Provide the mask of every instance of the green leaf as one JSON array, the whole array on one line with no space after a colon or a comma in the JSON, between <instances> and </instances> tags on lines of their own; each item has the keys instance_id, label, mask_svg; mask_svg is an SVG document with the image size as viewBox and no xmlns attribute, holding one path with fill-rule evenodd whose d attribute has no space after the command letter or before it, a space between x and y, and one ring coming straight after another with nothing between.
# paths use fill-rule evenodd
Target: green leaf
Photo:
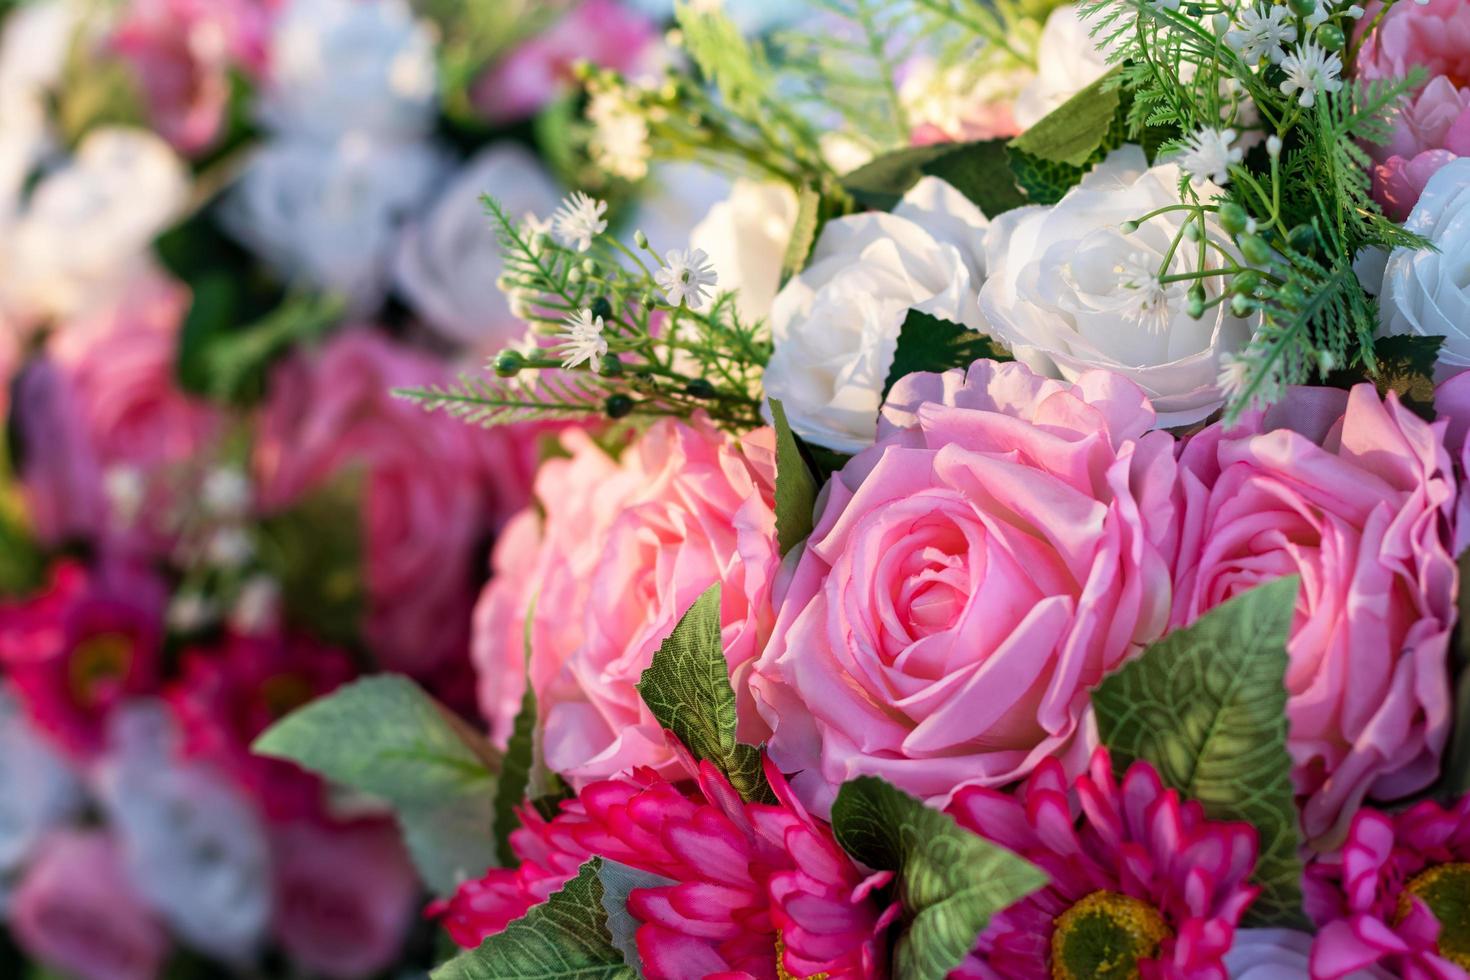
<instances>
[{"instance_id":1,"label":"green leaf","mask_svg":"<svg viewBox=\"0 0 1470 980\"><path fill-rule=\"evenodd\" d=\"M987 336L957 323L916 310L910 310L902 327L893 362L884 384L883 392L884 398L899 379L909 374L919 372L942 372L955 368L968 368L974 361L985 358L998 361L1013 361L1011 354L998 342Z\"/></svg>"},{"instance_id":2,"label":"green leaf","mask_svg":"<svg viewBox=\"0 0 1470 980\"><path fill-rule=\"evenodd\" d=\"M842 785L832 808L832 828L839 843L856 859L871 868L896 872L897 895L903 907L903 924L894 950L893 975L911 980L940 980L962 962L993 915L1046 885L1047 875L1024 859L959 826L951 816L927 806L878 777L861 776Z\"/></svg>"},{"instance_id":3,"label":"green leaf","mask_svg":"<svg viewBox=\"0 0 1470 980\"><path fill-rule=\"evenodd\" d=\"M1440 349L1445 338L1441 336L1422 336L1405 334L1381 337L1374 340L1371 352L1373 363L1371 367L1361 361L1352 367L1332 372L1326 380L1326 384L1346 390L1363 381L1373 382L1382 396L1391 391L1396 392L1404 405L1429 422L1436 417L1434 406L1434 374Z\"/></svg>"},{"instance_id":4,"label":"green leaf","mask_svg":"<svg viewBox=\"0 0 1470 980\"><path fill-rule=\"evenodd\" d=\"M1028 203L1026 195L1017 184L1010 162L1005 141L997 139L958 145L955 149L924 164L921 168L923 174L942 179L966 196L989 219L1000 214Z\"/></svg>"},{"instance_id":5,"label":"green leaf","mask_svg":"<svg viewBox=\"0 0 1470 980\"><path fill-rule=\"evenodd\" d=\"M1246 592L1148 647L1141 656L1105 679L1091 694L1099 730L1119 775L1139 758L1154 765L1166 785L1201 803L1212 820L1249 822L1256 828L1261 844L1255 879L1263 890L1246 915L1256 925L1302 925L1300 839L1288 751L1285 677L1288 661L1286 649L1299 582L1298 576L1287 576Z\"/></svg>"},{"instance_id":6,"label":"green leaf","mask_svg":"<svg viewBox=\"0 0 1470 980\"><path fill-rule=\"evenodd\" d=\"M464 952L431 973L432 980L558 980L565 977L580 980L636 980L638 974L625 963L622 952L612 944L602 903L603 887L599 875L603 859L594 858L582 865L579 873L560 890L510 924L502 931L484 940L478 948Z\"/></svg>"},{"instance_id":7,"label":"green leaf","mask_svg":"<svg viewBox=\"0 0 1470 980\"><path fill-rule=\"evenodd\" d=\"M900 202L904 194L925 175L925 167L942 157L957 152L956 144L935 144L926 146L906 147L883 154L841 178L841 185L860 205L879 210L889 211Z\"/></svg>"},{"instance_id":8,"label":"green leaf","mask_svg":"<svg viewBox=\"0 0 1470 980\"><path fill-rule=\"evenodd\" d=\"M290 760L334 782L380 798L393 805L421 874L434 890L448 894L463 878L479 874L494 864L495 850L491 829L497 756L481 735L409 680L399 675L377 675L356 681L288 715L256 739L252 749L259 754Z\"/></svg>"},{"instance_id":9,"label":"green leaf","mask_svg":"<svg viewBox=\"0 0 1470 980\"><path fill-rule=\"evenodd\" d=\"M358 642L361 621L367 602L366 585L362 578L361 477L356 471L348 471L299 500L290 508L265 518L258 528L257 543L261 562L281 585L287 621L337 645L352 646Z\"/></svg>"},{"instance_id":10,"label":"green leaf","mask_svg":"<svg viewBox=\"0 0 1470 980\"><path fill-rule=\"evenodd\" d=\"M1116 119L1121 103L1121 91L1117 83L1118 70L1114 69L1083 89L1022 134L1010 141L1009 146L1039 160L1079 167L1085 167L1117 132Z\"/></svg>"},{"instance_id":11,"label":"green leaf","mask_svg":"<svg viewBox=\"0 0 1470 980\"><path fill-rule=\"evenodd\" d=\"M677 737L696 759L710 761L726 775L735 789L748 801L775 802L775 797L763 773L759 749L737 742L736 700L721 642L720 587L718 582L705 591L683 615L669 636L663 641L636 687L658 722Z\"/></svg>"},{"instance_id":12,"label":"green leaf","mask_svg":"<svg viewBox=\"0 0 1470 980\"><path fill-rule=\"evenodd\" d=\"M815 504L820 487L805 459L791 430L781 402L776 399L769 399L776 435L777 470L775 492L775 508L778 546L783 556L807 538L813 528Z\"/></svg>"},{"instance_id":13,"label":"green leaf","mask_svg":"<svg viewBox=\"0 0 1470 980\"><path fill-rule=\"evenodd\" d=\"M823 202L820 193L808 185L798 190L798 209L797 216L783 261L780 280L782 284L798 273L805 267L823 222Z\"/></svg>"},{"instance_id":14,"label":"green leaf","mask_svg":"<svg viewBox=\"0 0 1470 980\"><path fill-rule=\"evenodd\" d=\"M497 853L502 866L512 866L518 862L509 842L511 832L521 824L516 809L530 796L561 788L548 784L561 782L545 768L538 744L538 708L536 695L529 679L529 665L531 658L531 636L536 603L533 599L526 613L523 630L523 642L527 674L521 705L513 725L502 766L495 801L495 822Z\"/></svg>"},{"instance_id":15,"label":"green leaf","mask_svg":"<svg viewBox=\"0 0 1470 980\"><path fill-rule=\"evenodd\" d=\"M636 931L642 923L629 913L627 906L630 893L633 889L663 887L678 884L674 880L628 866L602 857L598 875L603 891L601 902L606 916L606 924L613 946L621 951L625 963L639 975L643 976L643 967L636 943Z\"/></svg>"}]
</instances>

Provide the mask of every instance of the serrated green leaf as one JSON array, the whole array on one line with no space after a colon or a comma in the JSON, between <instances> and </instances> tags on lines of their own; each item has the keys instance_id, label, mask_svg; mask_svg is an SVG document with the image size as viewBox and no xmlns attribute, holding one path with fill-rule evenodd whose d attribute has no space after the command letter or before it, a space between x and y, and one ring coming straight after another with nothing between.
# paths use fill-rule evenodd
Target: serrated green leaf
<instances>
[{"instance_id":1,"label":"serrated green leaf","mask_svg":"<svg viewBox=\"0 0 1470 980\"><path fill-rule=\"evenodd\" d=\"M783 285L805 267L815 242L823 220L822 209L822 197L818 191L808 186L797 191L798 205L797 215L783 260L780 281Z\"/></svg>"},{"instance_id":2,"label":"serrated green leaf","mask_svg":"<svg viewBox=\"0 0 1470 980\"><path fill-rule=\"evenodd\" d=\"M955 144L936 144L927 146L906 147L883 154L841 178L841 186L861 205L878 210L890 210L900 202L904 194L924 176L924 167L936 160L955 152L957 148Z\"/></svg>"},{"instance_id":3,"label":"serrated green leaf","mask_svg":"<svg viewBox=\"0 0 1470 980\"><path fill-rule=\"evenodd\" d=\"M536 602L534 598L526 612L523 629L524 658L527 665L525 690L507 745L495 798L495 824L497 852L501 866L510 867L518 862L510 846L510 834L520 824L516 809L533 793L533 784L545 781L543 776L538 779L538 767L543 769L537 744L538 706L535 692L530 682L531 638Z\"/></svg>"},{"instance_id":4,"label":"serrated green leaf","mask_svg":"<svg viewBox=\"0 0 1470 980\"><path fill-rule=\"evenodd\" d=\"M886 378L883 390L884 398L900 378L915 372L942 372L955 368L968 368L974 361L984 358L999 361L1010 361L1014 358L1000 343L987 336L957 323L916 310L910 310L901 329L893 363Z\"/></svg>"},{"instance_id":5,"label":"serrated green leaf","mask_svg":"<svg viewBox=\"0 0 1470 980\"><path fill-rule=\"evenodd\" d=\"M895 872L897 895L903 907L903 924L894 950L893 974L910 980L941 980L962 962L993 915L1046 885L1047 875L1028 861L959 826L951 816L927 806L878 777L861 776L842 785L832 808L832 828L839 843L856 859L871 868Z\"/></svg>"},{"instance_id":6,"label":"serrated green leaf","mask_svg":"<svg viewBox=\"0 0 1470 980\"><path fill-rule=\"evenodd\" d=\"M287 622L340 646L354 646L359 638L360 626L367 603L367 587L362 574L361 481L359 472L349 470L300 499L293 506L263 519L258 527L257 544L261 563L282 586L284 612Z\"/></svg>"},{"instance_id":7,"label":"serrated green leaf","mask_svg":"<svg viewBox=\"0 0 1470 980\"><path fill-rule=\"evenodd\" d=\"M422 876L437 892L447 893L466 877L479 874L494 863L495 851L492 829L495 775L500 760L481 735L409 680L399 675L377 675L356 681L291 713L257 738L252 748L258 754L290 760L334 782L380 798L393 806Z\"/></svg>"},{"instance_id":8,"label":"serrated green leaf","mask_svg":"<svg viewBox=\"0 0 1470 980\"><path fill-rule=\"evenodd\" d=\"M763 773L759 749L738 743L736 702L721 641L720 586L718 582L705 591L683 615L669 636L663 641L636 687L658 722L677 737L696 759L710 761L725 774L734 788L748 801L775 802L775 797Z\"/></svg>"},{"instance_id":9,"label":"serrated green leaf","mask_svg":"<svg viewBox=\"0 0 1470 980\"><path fill-rule=\"evenodd\" d=\"M1010 147L1038 160L1080 167L1086 166L1117 131L1117 117L1121 102L1121 92L1117 82L1118 69L1114 69L1082 90L1009 143Z\"/></svg>"},{"instance_id":10,"label":"serrated green leaf","mask_svg":"<svg viewBox=\"0 0 1470 980\"><path fill-rule=\"evenodd\" d=\"M563 980L636 980L638 974L625 964L622 952L612 944L602 900L604 890L598 875L603 859L592 858L567 885L495 935L484 940L478 948L464 952L431 973L432 980Z\"/></svg>"},{"instance_id":11,"label":"serrated green leaf","mask_svg":"<svg viewBox=\"0 0 1470 980\"><path fill-rule=\"evenodd\" d=\"M1018 186L1010 164L1006 141L998 139L957 145L952 151L927 162L920 168L923 174L940 178L966 196L989 219L1000 214L1028 203L1027 197Z\"/></svg>"},{"instance_id":12,"label":"serrated green leaf","mask_svg":"<svg viewBox=\"0 0 1470 980\"><path fill-rule=\"evenodd\" d=\"M613 946L622 953L625 963L639 975L643 976L643 966L636 944L636 931L642 923L628 912L627 905L630 893L633 889L663 887L678 884L674 880L603 858L597 874L603 891L601 901L606 916L605 923Z\"/></svg>"},{"instance_id":13,"label":"serrated green leaf","mask_svg":"<svg viewBox=\"0 0 1470 980\"><path fill-rule=\"evenodd\" d=\"M776 399L769 399L776 436L777 467L775 493L775 510L778 544L782 557L807 538L813 528L815 503L820 488L802 453L788 422L781 402Z\"/></svg>"},{"instance_id":14,"label":"serrated green leaf","mask_svg":"<svg viewBox=\"0 0 1470 980\"><path fill-rule=\"evenodd\" d=\"M1249 822L1258 830L1260 848L1255 880L1263 889L1246 916L1253 925L1302 925L1300 835L1286 742L1288 728L1284 679L1288 663L1286 650L1299 582L1298 576L1287 576L1251 590L1220 605L1188 627L1174 631L1147 648L1142 655L1102 681L1091 695L1101 738L1111 751L1115 770L1120 774L1138 758L1153 764L1165 784L1200 802L1212 820Z\"/></svg>"}]
</instances>

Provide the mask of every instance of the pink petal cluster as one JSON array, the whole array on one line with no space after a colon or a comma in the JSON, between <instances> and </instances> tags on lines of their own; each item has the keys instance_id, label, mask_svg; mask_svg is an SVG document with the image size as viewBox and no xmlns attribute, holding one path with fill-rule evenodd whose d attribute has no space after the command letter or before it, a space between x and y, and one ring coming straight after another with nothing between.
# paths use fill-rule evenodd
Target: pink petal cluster
<instances>
[{"instance_id":1,"label":"pink petal cluster","mask_svg":"<svg viewBox=\"0 0 1470 980\"><path fill-rule=\"evenodd\" d=\"M381 665L428 679L461 661L468 646L471 613L480 576L478 551L502 518L524 504L534 463L535 444L512 430L483 430L452 424L394 396L393 389L423 387L448 381L444 365L363 326L341 330L318 351L299 355L275 369L259 425L254 459L260 504L266 512L284 510L340 479L362 479L361 527L366 558L365 579L369 600L365 634Z\"/></svg>"},{"instance_id":2,"label":"pink petal cluster","mask_svg":"<svg viewBox=\"0 0 1470 980\"><path fill-rule=\"evenodd\" d=\"M699 793L688 795L649 769L638 769L626 778L589 784L549 822L527 807L510 841L522 863L516 869L492 869L482 880L464 884L452 899L435 909L458 944L471 948L555 892L593 855L671 880L666 886L633 889L627 908L640 923L636 943L649 977L678 980L726 974L773 979L781 969L786 976L874 977L883 975L881 934L897 909L882 907L874 894L890 877L888 873L866 875L840 850L827 827L813 819L795 798L781 774L767 760L766 773L779 801L776 805L744 803L720 773L707 763L699 765Z\"/></svg>"},{"instance_id":3,"label":"pink petal cluster","mask_svg":"<svg viewBox=\"0 0 1470 980\"><path fill-rule=\"evenodd\" d=\"M1061 916L1076 903L1099 891L1139 900L1157 913L1168 931L1154 957L1138 963L1144 980L1226 980L1223 957L1231 947L1235 928L1259 889L1247 883L1257 857L1256 829L1247 824L1208 821L1199 802L1181 800L1176 790L1165 789L1153 767L1140 761L1130 766L1121 783L1115 779L1106 749L1095 751L1088 770L1071 788L1057 760L1043 761L1015 794L970 786L958 792L950 809L960 824L1031 861L1049 876L1048 885L995 916L956 976L978 980L1047 980L1054 975L1049 968L1052 935Z\"/></svg>"},{"instance_id":4,"label":"pink petal cluster","mask_svg":"<svg viewBox=\"0 0 1470 980\"><path fill-rule=\"evenodd\" d=\"M1456 490L1440 429L1418 418L1391 394L1384 400L1366 383L1348 392L1320 388L1292 390L1278 406L1230 431L1218 423L1192 437L1179 457L1184 513L1171 626L1183 626L1235 595L1282 575L1299 574L1303 580L1288 651L1289 741L1306 834L1316 840L1338 838L1365 797L1396 800L1434 781L1451 719L1447 644L1455 618L1456 572L1449 539Z\"/></svg>"},{"instance_id":5,"label":"pink petal cluster","mask_svg":"<svg viewBox=\"0 0 1470 980\"><path fill-rule=\"evenodd\" d=\"M1415 877L1450 864L1463 876L1470 863L1470 796L1447 808L1427 800L1395 816L1368 809L1359 811L1340 850L1317 858L1308 866L1305 881L1306 910L1320 928L1311 951L1312 980L1338 980L1354 971L1380 965L1405 980L1466 980L1465 953L1470 937L1464 933L1463 904L1448 910L1453 917L1444 925L1415 889ZM1451 940L1460 953L1452 959L1441 954L1440 939Z\"/></svg>"},{"instance_id":6,"label":"pink petal cluster","mask_svg":"<svg viewBox=\"0 0 1470 980\"><path fill-rule=\"evenodd\" d=\"M774 519L774 440L768 428L736 440L698 417L686 423L667 420L653 425L615 461L584 432L571 430L562 439L569 456L548 461L536 477L536 498L544 518L529 510L511 522L495 549L494 575L477 612L473 653L480 680L480 706L498 741L507 738L529 675L544 720L542 745L548 765L578 786L644 765L672 773L677 760L635 687L658 647L691 604L714 583L722 584L723 645L739 700L744 739L757 743L762 732L743 680L772 628L771 588L779 562Z\"/></svg>"},{"instance_id":7,"label":"pink petal cluster","mask_svg":"<svg viewBox=\"0 0 1470 980\"><path fill-rule=\"evenodd\" d=\"M1022 364L978 361L967 371L909 375L894 386L881 420L877 444L848 463L826 488L817 523L779 607L777 626L751 681L761 712L774 731L768 749L784 771L798 772L796 786L810 806L823 813L839 785L860 773L879 776L940 806L964 785L1000 786L1016 781L1050 756L1072 752L1073 770L1083 767L1093 739L1086 725L1088 689L1165 630L1171 593L1169 570L1176 536L1174 439L1153 427L1156 418L1142 390L1111 373L1089 371L1075 385L1042 378Z\"/></svg>"}]
</instances>

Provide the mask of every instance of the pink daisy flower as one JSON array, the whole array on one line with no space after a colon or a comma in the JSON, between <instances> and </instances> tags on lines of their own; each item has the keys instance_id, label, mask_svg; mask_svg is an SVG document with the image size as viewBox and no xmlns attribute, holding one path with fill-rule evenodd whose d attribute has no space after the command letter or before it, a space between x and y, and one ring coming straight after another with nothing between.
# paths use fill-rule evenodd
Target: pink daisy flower
<instances>
[{"instance_id":1,"label":"pink daisy flower","mask_svg":"<svg viewBox=\"0 0 1470 980\"><path fill-rule=\"evenodd\" d=\"M1166 790L1151 765L1136 762L1118 785L1106 749L1098 749L1087 772L1070 789L1059 761L1046 760L1014 795L974 786L959 791L950 809L960 824L1031 861L1049 875L1050 884L994 917L956 976L984 980L1076 980L1096 976L1136 976L1151 980L1226 980L1223 956L1230 949L1239 918L1260 889L1247 883L1257 856L1256 832L1249 824L1208 821L1199 802L1181 800L1175 790ZM1074 793L1081 810L1080 820L1073 816Z\"/></svg>"},{"instance_id":2,"label":"pink daisy flower","mask_svg":"<svg viewBox=\"0 0 1470 980\"><path fill-rule=\"evenodd\" d=\"M882 906L875 893L892 875L863 873L838 846L827 827L812 818L795 798L781 774L767 760L766 773L779 801L774 805L744 803L722 775L706 762L699 765L698 792L687 795L646 767L625 778L591 783L548 822L527 807L510 843L522 862L516 869L493 869L481 880L464 884L451 899L432 908L460 946L475 946L557 890L594 854L672 880L672 885L632 890L627 908L641 924L635 938L648 976L676 980L726 973L765 977L874 977L882 974L881 935L898 909Z\"/></svg>"},{"instance_id":3,"label":"pink daisy flower","mask_svg":"<svg viewBox=\"0 0 1470 980\"><path fill-rule=\"evenodd\" d=\"M1311 974L1314 980L1334 980L1377 963L1406 980L1465 980L1470 970L1470 799L1468 795L1448 809L1428 800L1394 816L1365 808L1355 816L1341 850L1315 859L1306 872L1306 907L1319 929L1311 954Z\"/></svg>"}]
</instances>

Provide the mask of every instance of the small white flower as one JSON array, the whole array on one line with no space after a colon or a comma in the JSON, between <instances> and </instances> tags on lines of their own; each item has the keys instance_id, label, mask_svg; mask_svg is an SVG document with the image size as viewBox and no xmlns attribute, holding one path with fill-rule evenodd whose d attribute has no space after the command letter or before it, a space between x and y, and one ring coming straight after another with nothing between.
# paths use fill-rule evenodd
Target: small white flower
<instances>
[{"instance_id":1,"label":"small white flower","mask_svg":"<svg viewBox=\"0 0 1470 980\"><path fill-rule=\"evenodd\" d=\"M1156 263L1146 252L1132 252L1115 266L1123 290L1119 295L1119 310L1126 317L1156 333L1167 330L1173 315L1180 307L1185 290L1182 283L1163 283L1159 276Z\"/></svg>"},{"instance_id":2,"label":"small white flower","mask_svg":"<svg viewBox=\"0 0 1470 980\"><path fill-rule=\"evenodd\" d=\"M1313 106L1318 92L1335 93L1344 86L1340 76L1343 65L1338 55L1329 53L1312 41L1307 41L1281 61L1281 65L1287 76L1286 80L1281 83L1281 89L1287 96L1300 90L1299 105L1309 108Z\"/></svg>"},{"instance_id":3,"label":"small white flower","mask_svg":"<svg viewBox=\"0 0 1470 980\"><path fill-rule=\"evenodd\" d=\"M220 467L210 471L203 482L201 497L205 510L212 516L220 518L234 518L243 515L251 504L251 488L247 476L237 467Z\"/></svg>"},{"instance_id":4,"label":"small white flower","mask_svg":"<svg viewBox=\"0 0 1470 980\"><path fill-rule=\"evenodd\" d=\"M170 604L167 615L170 626L177 632L190 633L203 629L214 621L217 612L213 602L198 592L181 592L175 596Z\"/></svg>"},{"instance_id":5,"label":"small white flower","mask_svg":"<svg viewBox=\"0 0 1470 980\"><path fill-rule=\"evenodd\" d=\"M709 262L708 256L701 248L683 251L671 250L666 255L666 266L655 272L655 281L666 296L671 305L687 304L691 309L700 309L707 300L705 290L717 284L717 273Z\"/></svg>"},{"instance_id":6,"label":"small white flower","mask_svg":"<svg viewBox=\"0 0 1470 980\"><path fill-rule=\"evenodd\" d=\"M207 559L216 567L227 569L241 568L254 555L254 546L248 533L240 527L228 526L216 529L210 536L206 548Z\"/></svg>"},{"instance_id":7,"label":"small white flower","mask_svg":"<svg viewBox=\"0 0 1470 980\"><path fill-rule=\"evenodd\" d=\"M602 317L593 315L589 309L583 309L567 317L565 321L567 329L563 335L564 339L557 349L563 358L562 367L568 369L574 368L585 362L596 372L601 373L601 358L608 353L608 345L602 335L605 325Z\"/></svg>"},{"instance_id":8,"label":"small white flower","mask_svg":"<svg viewBox=\"0 0 1470 980\"><path fill-rule=\"evenodd\" d=\"M608 223L605 218L607 203L592 198L583 192L577 190L565 199L553 217L553 231L564 246L584 252L590 248L592 240L607 230Z\"/></svg>"},{"instance_id":9,"label":"small white flower","mask_svg":"<svg viewBox=\"0 0 1470 980\"><path fill-rule=\"evenodd\" d=\"M280 586L271 576L257 573L246 580L237 594L230 615L230 626L243 635L257 635L265 633L275 626L279 618L281 594Z\"/></svg>"},{"instance_id":10,"label":"small white flower","mask_svg":"<svg viewBox=\"0 0 1470 980\"><path fill-rule=\"evenodd\" d=\"M1290 13L1285 5L1272 4L1263 12L1255 6L1248 7L1240 15L1240 29L1229 31L1225 37L1226 43L1239 54L1246 63L1253 66L1264 56L1274 63L1280 63L1285 55L1284 45L1293 43L1297 36L1297 27L1289 21Z\"/></svg>"},{"instance_id":11,"label":"small white flower","mask_svg":"<svg viewBox=\"0 0 1470 980\"><path fill-rule=\"evenodd\" d=\"M146 488L143 475L137 467L119 464L109 467L104 474L104 492L113 519L121 526L129 526L135 522L141 511L146 495Z\"/></svg>"},{"instance_id":12,"label":"small white flower","mask_svg":"<svg viewBox=\"0 0 1470 980\"><path fill-rule=\"evenodd\" d=\"M1208 180L1222 186L1230 181L1229 165L1240 162L1243 156L1242 148L1230 146L1238 136L1234 129L1221 130L1209 128L1203 128L1189 138L1180 160L1180 167L1190 175L1192 184L1201 184Z\"/></svg>"},{"instance_id":13,"label":"small white flower","mask_svg":"<svg viewBox=\"0 0 1470 980\"><path fill-rule=\"evenodd\" d=\"M1266 146L1268 155L1273 158L1278 158L1282 152L1283 146L1283 142L1279 136L1273 134L1267 138Z\"/></svg>"},{"instance_id":14,"label":"small white flower","mask_svg":"<svg viewBox=\"0 0 1470 980\"><path fill-rule=\"evenodd\" d=\"M1248 378L1250 367L1249 360L1245 357L1228 353L1221 356L1218 384L1227 401L1233 401L1244 389Z\"/></svg>"},{"instance_id":15,"label":"small white flower","mask_svg":"<svg viewBox=\"0 0 1470 980\"><path fill-rule=\"evenodd\" d=\"M595 161L614 176L633 181L641 180L647 176L651 151L647 121L620 92L603 90L592 97L586 112L587 117L595 126L591 148Z\"/></svg>"}]
</instances>

